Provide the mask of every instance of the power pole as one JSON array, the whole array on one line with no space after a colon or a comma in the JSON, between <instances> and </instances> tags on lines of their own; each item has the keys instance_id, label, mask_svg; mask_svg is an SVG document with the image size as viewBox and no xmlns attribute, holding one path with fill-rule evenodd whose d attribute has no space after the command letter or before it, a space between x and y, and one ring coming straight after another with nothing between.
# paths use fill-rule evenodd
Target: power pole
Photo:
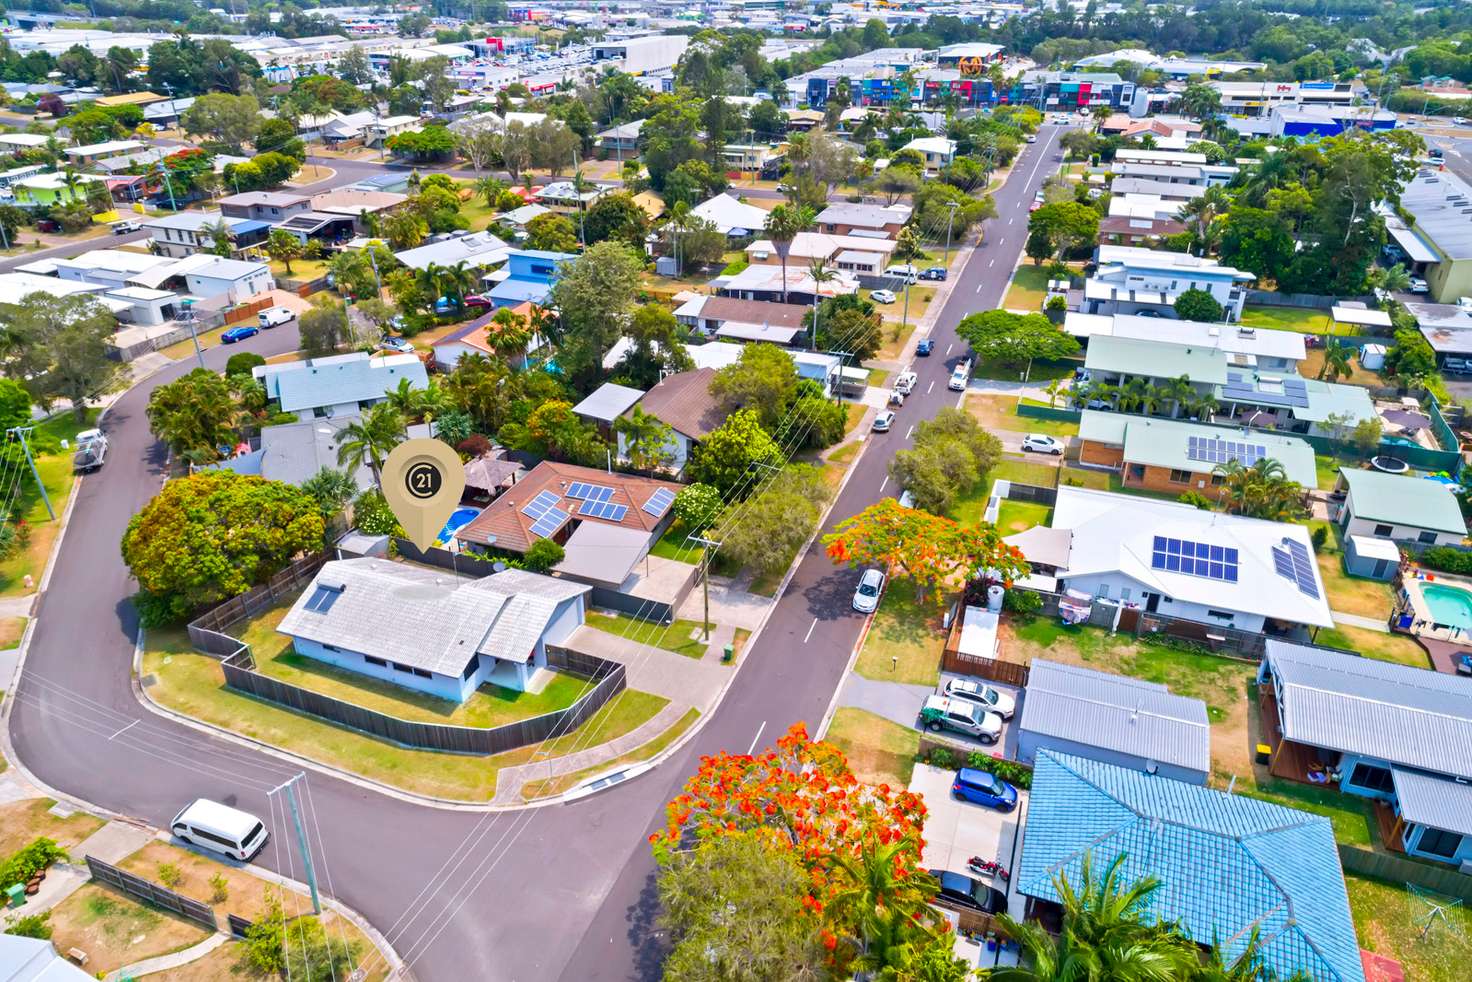
<instances>
[{"instance_id":1,"label":"power pole","mask_svg":"<svg viewBox=\"0 0 1472 982\"><path fill-rule=\"evenodd\" d=\"M708 590L709 574L709 567L715 550L720 547L720 542L690 535L689 541L695 542L705 547L700 566L703 597L702 641L709 642L709 594Z\"/></svg>"},{"instance_id":2,"label":"power pole","mask_svg":"<svg viewBox=\"0 0 1472 982\"><path fill-rule=\"evenodd\" d=\"M943 262L943 266L948 270L949 262L949 251L951 246L952 232L952 227L955 211L960 206L958 202L952 201L947 204L949 211L948 215L947 234L946 243Z\"/></svg>"},{"instance_id":3,"label":"power pole","mask_svg":"<svg viewBox=\"0 0 1472 982\"><path fill-rule=\"evenodd\" d=\"M827 353L840 357L840 366L837 383L834 387L835 403L841 404L845 382L843 374L845 363L847 358L852 356L852 353L840 351L831 351Z\"/></svg>"},{"instance_id":4,"label":"power pole","mask_svg":"<svg viewBox=\"0 0 1472 982\"><path fill-rule=\"evenodd\" d=\"M308 842L301 819L295 791L295 784L306 777L304 773L299 773L267 794L272 795L284 790L292 818L304 867L314 912L319 915L322 911L315 871Z\"/></svg>"},{"instance_id":5,"label":"power pole","mask_svg":"<svg viewBox=\"0 0 1472 982\"><path fill-rule=\"evenodd\" d=\"M16 434L21 442L24 454L45 506L52 521L56 521L56 514L36 467L27 442L27 436L33 429L32 425L12 428L6 432Z\"/></svg>"},{"instance_id":6,"label":"power pole","mask_svg":"<svg viewBox=\"0 0 1472 982\"><path fill-rule=\"evenodd\" d=\"M170 198L171 210L177 212L178 210L168 170L163 161L158 161L158 170L163 175Z\"/></svg>"}]
</instances>

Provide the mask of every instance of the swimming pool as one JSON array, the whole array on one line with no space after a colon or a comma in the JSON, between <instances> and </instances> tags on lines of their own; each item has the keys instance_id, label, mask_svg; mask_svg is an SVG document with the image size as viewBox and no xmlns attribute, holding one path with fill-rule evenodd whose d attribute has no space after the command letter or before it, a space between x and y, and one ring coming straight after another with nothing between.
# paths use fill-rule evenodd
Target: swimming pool
<instances>
[{"instance_id":1,"label":"swimming pool","mask_svg":"<svg viewBox=\"0 0 1472 982\"><path fill-rule=\"evenodd\" d=\"M442 546L446 545L457 530L475 518L479 513L479 509L471 507L462 507L456 509L450 516L436 539L436 545Z\"/></svg>"},{"instance_id":2,"label":"swimming pool","mask_svg":"<svg viewBox=\"0 0 1472 982\"><path fill-rule=\"evenodd\" d=\"M1435 623L1457 628L1472 634L1472 595L1460 588L1438 583L1422 583L1419 588Z\"/></svg>"}]
</instances>

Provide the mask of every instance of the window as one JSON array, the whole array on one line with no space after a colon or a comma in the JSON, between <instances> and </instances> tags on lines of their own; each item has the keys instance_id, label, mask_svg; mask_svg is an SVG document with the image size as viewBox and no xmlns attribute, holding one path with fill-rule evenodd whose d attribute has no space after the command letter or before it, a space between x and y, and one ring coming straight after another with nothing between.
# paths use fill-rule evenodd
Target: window
<instances>
[{"instance_id":1,"label":"window","mask_svg":"<svg viewBox=\"0 0 1472 982\"><path fill-rule=\"evenodd\" d=\"M1120 599L1124 601L1130 600L1132 595L1132 590L1128 587L1121 587L1120 594Z\"/></svg>"},{"instance_id":2,"label":"window","mask_svg":"<svg viewBox=\"0 0 1472 982\"><path fill-rule=\"evenodd\" d=\"M1188 471L1177 469L1171 469L1169 476L1169 482L1176 484L1190 484L1193 475Z\"/></svg>"},{"instance_id":3,"label":"window","mask_svg":"<svg viewBox=\"0 0 1472 982\"><path fill-rule=\"evenodd\" d=\"M1225 481L1224 475L1216 473L1211 474L1211 485L1215 487L1223 485Z\"/></svg>"},{"instance_id":4,"label":"window","mask_svg":"<svg viewBox=\"0 0 1472 982\"><path fill-rule=\"evenodd\" d=\"M1110 588L1107 583L1105 584L1100 584L1096 590L1096 596L1100 598L1109 598Z\"/></svg>"},{"instance_id":5,"label":"window","mask_svg":"<svg viewBox=\"0 0 1472 982\"><path fill-rule=\"evenodd\" d=\"M189 826L191 834L229 848L238 848L239 844L231 840L198 827Z\"/></svg>"},{"instance_id":6,"label":"window","mask_svg":"<svg viewBox=\"0 0 1472 982\"><path fill-rule=\"evenodd\" d=\"M1231 621L1235 615L1231 612L1229 612L1220 610L1208 609L1207 614L1211 617Z\"/></svg>"},{"instance_id":7,"label":"window","mask_svg":"<svg viewBox=\"0 0 1472 982\"><path fill-rule=\"evenodd\" d=\"M472 657L462 674L462 679L468 680L475 672L479 665L478 657Z\"/></svg>"},{"instance_id":8,"label":"window","mask_svg":"<svg viewBox=\"0 0 1472 982\"><path fill-rule=\"evenodd\" d=\"M1437 536L1435 532L1431 531L1421 531L1418 536L1418 542L1426 544L1435 544Z\"/></svg>"},{"instance_id":9,"label":"window","mask_svg":"<svg viewBox=\"0 0 1472 982\"><path fill-rule=\"evenodd\" d=\"M397 662L392 662L391 665L394 670L408 674L412 674L415 670L411 667Z\"/></svg>"},{"instance_id":10,"label":"window","mask_svg":"<svg viewBox=\"0 0 1472 982\"><path fill-rule=\"evenodd\" d=\"M1463 838L1460 834L1439 829L1431 828L1426 828L1422 833L1416 848L1420 851L1436 856L1449 859L1455 856L1461 845Z\"/></svg>"},{"instance_id":11,"label":"window","mask_svg":"<svg viewBox=\"0 0 1472 982\"><path fill-rule=\"evenodd\" d=\"M412 668L410 672L417 677L425 678L427 679L432 677L432 674L426 670L418 668Z\"/></svg>"},{"instance_id":12,"label":"window","mask_svg":"<svg viewBox=\"0 0 1472 982\"><path fill-rule=\"evenodd\" d=\"M321 645L324 650L332 652L338 652L341 650L333 645L324 643Z\"/></svg>"},{"instance_id":13,"label":"window","mask_svg":"<svg viewBox=\"0 0 1472 982\"><path fill-rule=\"evenodd\" d=\"M384 659L372 656L366 655L363 656L366 663L380 667L388 667L388 661Z\"/></svg>"},{"instance_id":14,"label":"window","mask_svg":"<svg viewBox=\"0 0 1472 982\"><path fill-rule=\"evenodd\" d=\"M1391 537L1393 530L1393 526L1386 524L1377 524L1374 528L1373 535L1381 537Z\"/></svg>"},{"instance_id":15,"label":"window","mask_svg":"<svg viewBox=\"0 0 1472 982\"><path fill-rule=\"evenodd\" d=\"M1350 783L1363 789L1387 793L1393 791L1393 779L1389 768L1364 763L1360 763L1355 766L1350 778Z\"/></svg>"}]
</instances>

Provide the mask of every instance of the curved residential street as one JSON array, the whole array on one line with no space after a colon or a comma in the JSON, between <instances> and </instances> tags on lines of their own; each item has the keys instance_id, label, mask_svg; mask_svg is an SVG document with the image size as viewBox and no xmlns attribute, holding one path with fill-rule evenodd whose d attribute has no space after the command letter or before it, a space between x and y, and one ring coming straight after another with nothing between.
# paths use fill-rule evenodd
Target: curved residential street
<instances>
[{"instance_id":1,"label":"curved residential street","mask_svg":"<svg viewBox=\"0 0 1472 982\"><path fill-rule=\"evenodd\" d=\"M118 551L124 527L163 482L164 449L150 436L144 411L151 389L190 370L194 359L173 364L129 391L111 408L103 425L112 443L105 468L80 480L67 530L37 611L20 681L9 711L9 736L20 763L51 789L161 827L188 801L203 795L269 816L267 791L301 770L309 772L309 824L324 889L367 917L384 934L420 980L657 978L659 946L649 930L652 862L644 839L701 754L767 746L798 719L817 726L841 681L864 621L849 608L857 573L833 567L819 549L806 555L761 632L753 638L724 700L695 734L666 763L617 787L567 804L509 812L439 807L374 790L276 754L204 733L143 708L132 677L136 620L127 599L134 589ZM998 306L1025 239L1028 203L1054 169L1059 127L1045 125L995 196L1000 217L988 223L986 242L971 254L934 326L935 354L914 364L920 379L893 432L872 437L832 512L834 523L880 498L890 456L907 445L910 425L957 401L944 380L965 350L953 331L964 314ZM295 323L203 354L216 370L237 350L272 355L296 348ZM299 878L299 862L288 866L287 837L277 822L278 852L268 845L256 862ZM353 183L362 173L340 161L317 160L340 171L331 184ZM93 239L74 252L113 244Z\"/></svg>"}]
</instances>

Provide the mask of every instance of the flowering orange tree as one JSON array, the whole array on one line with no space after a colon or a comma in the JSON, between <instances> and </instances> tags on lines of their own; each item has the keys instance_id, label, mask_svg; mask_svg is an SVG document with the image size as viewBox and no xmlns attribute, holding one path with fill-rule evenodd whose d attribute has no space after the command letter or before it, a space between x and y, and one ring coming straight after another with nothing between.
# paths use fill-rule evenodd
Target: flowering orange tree
<instances>
[{"instance_id":1,"label":"flowering orange tree","mask_svg":"<svg viewBox=\"0 0 1472 982\"><path fill-rule=\"evenodd\" d=\"M880 566L888 569L890 577L911 580L919 598L930 588L935 588L938 601L943 587L957 577L973 578L981 573L999 581L1007 588L1029 568L1020 550L1005 543L995 527L986 523L969 526L918 509L904 508L893 498L885 498L840 523L834 532L823 539L830 559L854 566Z\"/></svg>"},{"instance_id":2,"label":"flowering orange tree","mask_svg":"<svg viewBox=\"0 0 1472 982\"><path fill-rule=\"evenodd\" d=\"M880 933L874 926L901 920L914 926L914 934L928 936L935 931L925 903L937 891L934 881L920 868L926 807L918 795L883 784L867 785L856 779L842 753L831 745L810 740L803 724L797 723L767 752L757 756L725 753L703 757L698 771L686 784L684 792L667 805L667 827L649 837L657 859L663 864L711 837L754 832L773 848L791 852L808 872L812 886L802 905L820 922L823 945L831 952L835 965L874 961L876 937L898 954L909 949L910 937L899 944L892 929Z\"/></svg>"}]
</instances>

